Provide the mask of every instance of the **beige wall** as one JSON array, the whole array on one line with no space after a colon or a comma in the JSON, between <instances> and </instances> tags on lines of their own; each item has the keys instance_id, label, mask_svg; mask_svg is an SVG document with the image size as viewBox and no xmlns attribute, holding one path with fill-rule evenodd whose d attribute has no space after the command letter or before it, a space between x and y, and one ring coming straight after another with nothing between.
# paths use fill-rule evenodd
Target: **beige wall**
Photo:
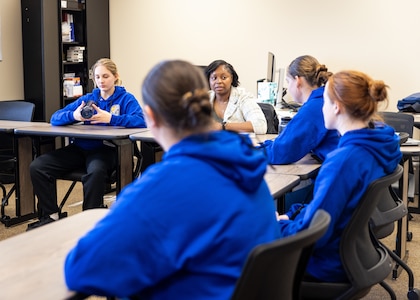
<instances>
[{"instance_id":1,"label":"beige wall","mask_svg":"<svg viewBox=\"0 0 420 300\"><path fill-rule=\"evenodd\" d=\"M117 62L125 87L140 99L140 84L147 72L154 64L163 59L184 59L203 66L215 59L222 58L232 63L237 70L243 87L256 93L256 80L265 77L268 50L276 55L277 67L285 67L297 56L304 54L314 55L333 72L343 69L359 69L378 79L383 79L390 87L390 104L388 110L396 110L396 101L409 94L420 91L419 80L420 60L417 52L420 47L420 19L418 15L420 4L419 0L355 0L351 1L335 0L266 0L254 1L232 0L215 0L208 2L193 0L156 0L152 1L138 0L110 0L111 36L111 58ZM20 0L1 0L0 5L2 28L3 60L0 64L0 100L23 97L21 49Z\"/></svg>"},{"instance_id":2,"label":"beige wall","mask_svg":"<svg viewBox=\"0 0 420 300\"><path fill-rule=\"evenodd\" d=\"M23 99L24 95L23 86L23 72L22 49L21 24L20 9L20 0L0 0L1 39L2 53L3 59L0 63L0 100L10 100Z\"/></svg>"}]
</instances>

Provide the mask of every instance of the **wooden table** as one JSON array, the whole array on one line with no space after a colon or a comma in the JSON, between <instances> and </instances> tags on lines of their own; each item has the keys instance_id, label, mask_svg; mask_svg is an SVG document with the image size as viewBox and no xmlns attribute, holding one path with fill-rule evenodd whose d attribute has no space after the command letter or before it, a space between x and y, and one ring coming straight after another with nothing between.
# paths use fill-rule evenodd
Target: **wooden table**
<instances>
[{"instance_id":1,"label":"wooden table","mask_svg":"<svg viewBox=\"0 0 420 300\"><path fill-rule=\"evenodd\" d=\"M146 128L127 128L93 125L81 125L53 126L47 123L26 122L25 126L16 126L14 132L18 142L18 164L17 168L19 177L17 182L20 196L17 200L16 207L16 213L17 217L9 220L5 223L6 227L12 225L32 219L36 211L35 206L35 202L31 180L29 172L29 166L32 161L32 141L33 137L73 137L91 139L109 140L117 146L117 152L119 164L117 170L117 192L126 185L132 182L132 159L133 155L132 150L132 144L128 135L147 130Z\"/></svg>"},{"instance_id":2,"label":"wooden table","mask_svg":"<svg viewBox=\"0 0 420 300\"><path fill-rule=\"evenodd\" d=\"M278 199L285 195L286 193L291 191L294 187L298 185L300 181L299 177L294 175L290 175L271 173L266 173L264 177L266 181L269 188L271 194L274 199Z\"/></svg>"},{"instance_id":3,"label":"wooden table","mask_svg":"<svg viewBox=\"0 0 420 300\"><path fill-rule=\"evenodd\" d=\"M91 209L41 227L31 231L23 233L7 239L0 242L0 270L0 299L64 299L71 295L65 284L63 267L65 258L70 249L74 246L80 237L96 224L97 221L104 217L108 210L106 209Z\"/></svg>"},{"instance_id":4,"label":"wooden table","mask_svg":"<svg viewBox=\"0 0 420 300\"><path fill-rule=\"evenodd\" d=\"M21 127L25 127L32 126L34 123L40 126L44 126L48 124L49 123L39 122L32 122L20 121L0 120L0 132L8 133L12 134L14 133L14 129Z\"/></svg>"},{"instance_id":5,"label":"wooden table","mask_svg":"<svg viewBox=\"0 0 420 300\"><path fill-rule=\"evenodd\" d=\"M17 139L18 145L15 149L14 155L17 157L17 166L15 172L15 184L16 214L17 218L10 219L8 216L4 216L1 221L7 226L9 226L18 223L18 220L22 222L36 217L37 215L34 208L34 204L29 208L24 207L23 210L19 199L29 199L33 197L32 185L30 179L28 181L24 173L29 173L28 168L19 170L19 165L29 165L33 158L32 147L33 145L31 140L23 140ZM45 126L49 126L49 124L44 122L34 122L18 121L0 120L0 132L12 135L17 138L14 134L14 129L33 126L35 124L40 127ZM20 218L22 210L26 216L24 218Z\"/></svg>"},{"instance_id":6,"label":"wooden table","mask_svg":"<svg viewBox=\"0 0 420 300\"><path fill-rule=\"evenodd\" d=\"M420 156L420 145L416 146L410 145L411 146L407 146L401 145L400 149L404 156L411 157L416 156ZM420 199L418 202L418 206L416 207L408 207L409 212L412 213L420 214Z\"/></svg>"},{"instance_id":7,"label":"wooden table","mask_svg":"<svg viewBox=\"0 0 420 300\"><path fill-rule=\"evenodd\" d=\"M293 175L299 176L301 180L307 180L305 179L315 178L321 166L319 162L310 155L308 154L300 160L294 163L285 165L271 165L267 167L267 173L273 173Z\"/></svg>"},{"instance_id":8,"label":"wooden table","mask_svg":"<svg viewBox=\"0 0 420 300\"><path fill-rule=\"evenodd\" d=\"M140 142L141 146L141 150L143 157L143 162L142 166L141 171L142 172L149 166L157 161L156 154L163 151L159 144L156 142L154 137L150 130L146 130L141 132L130 135L130 139L135 142ZM259 143L269 139L273 139L279 135L275 134L269 134L257 135L253 133L249 133L249 135L254 144L256 145ZM247 132L243 134L248 134Z\"/></svg>"},{"instance_id":9,"label":"wooden table","mask_svg":"<svg viewBox=\"0 0 420 300\"><path fill-rule=\"evenodd\" d=\"M275 199L281 198L284 194L292 190L295 186L299 184L301 178L298 176L305 174L306 168L298 166L297 169L296 174L280 172L269 172L265 175L265 179L270 189L271 193ZM144 163L148 166L153 163L155 163L154 154L150 147L154 147L153 144L155 144L157 148L158 146L152 133L149 129L141 132L130 135L130 139L133 141L141 141L141 149L143 156L147 156L149 162ZM249 134L252 141L256 144L263 141L276 138L278 134L261 134L257 135L253 133ZM313 166L308 166L308 172L312 172L316 168ZM151 151L150 155L145 154L144 147L145 147ZM307 165L311 164L308 160Z\"/></svg>"}]
</instances>

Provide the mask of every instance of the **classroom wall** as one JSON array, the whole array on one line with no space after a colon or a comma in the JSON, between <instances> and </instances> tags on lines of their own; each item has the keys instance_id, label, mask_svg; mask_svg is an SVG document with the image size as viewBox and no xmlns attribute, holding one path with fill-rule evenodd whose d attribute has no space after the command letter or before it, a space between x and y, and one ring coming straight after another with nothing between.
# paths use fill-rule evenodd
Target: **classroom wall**
<instances>
[{"instance_id":1,"label":"classroom wall","mask_svg":"<svg viewBox=\"0 0 420 300\"><path fill-rule=\"evenodd\" d=\"M21 32L20 0L0 0L0 24L1 35L0 33L3 60L0 63L0 100L15 100L24 98L23 75L22 43Z\"/></svg>"},{"instance_id":2,"label":"classroom wall","mask_svg":"<svg viewBox=\"0 0 420 300\"><path fill-rule=\"evenodd\" d=\"M141 100L140 85L148 70L157 62L164 59L184 59L198 65L205 65L218 58L228 60L237 69L242 86L256 94L256 80L266 77L267 51L276 54L277 68L285 67L296 57L303 54L310 54L316 57L334 72L343 69L357 69L365 72L377 79L383 79L390 87L390 102L388 110L396 110L396 100L420 90L418 81L420 36L417 32L420 27L420 3L416 0L354 0L350 1L336 0L271 0L249 1L231 0L227 1L215 0L208 2L193 0L156 0L152 1L138 0L110 0L111 46L111 58L117 62L124 86ZM20 0L1 0L0 7L3 60L0 64L0 100L23 98L23 86L20 11Z\"/></svg>"},{"instance_id":3,"label":"classroom wall","mask_svg":"<svg viewBox=\"0 0 420 300\"><path fill-rule=\"evenodd\" d=\"M420 90L418 75L420 68L420 60L418 55L420 46L420 19L418 15L420 4L419 0L354 0L350 1L336 0L261 0L257 1L225 0L202 1L192 0L159 0L149 1L127 0L110 0L111 14L111 57L118 62L121 75L127 87L138 96L141 82L149 69L160 60L178 58L188 60L195 64L205 65L216 59L223 58L232 64L238 72L242 86L256 93L256 80L266 77L267 52L271 51L276 55L277 67L285 67L296 57L303 54L309 54L315 56L333 72L343 69L359 69L378 79L383 79L390 87L390 104L387 110L396 110L396 101L407 95Z\"/></svg>"}]
</instances>

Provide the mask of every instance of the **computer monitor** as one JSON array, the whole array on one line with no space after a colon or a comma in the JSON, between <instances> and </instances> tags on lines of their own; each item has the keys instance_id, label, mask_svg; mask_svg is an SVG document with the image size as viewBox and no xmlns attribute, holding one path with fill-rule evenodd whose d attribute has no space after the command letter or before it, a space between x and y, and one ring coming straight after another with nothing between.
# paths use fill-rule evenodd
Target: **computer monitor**
<instances>
[{"instance_id":1,"label":"computer monitor","mask_svg":"<svg viewBox=\"0 0 420 300\"><path fill-rule=\"evenodd\" d=\"M268 52L268 57L267 72L267 76L266 78L267 82L274 82L275 80L276 67L275 58L274 54L272 52Z\"/></svg>"}]
</instances>

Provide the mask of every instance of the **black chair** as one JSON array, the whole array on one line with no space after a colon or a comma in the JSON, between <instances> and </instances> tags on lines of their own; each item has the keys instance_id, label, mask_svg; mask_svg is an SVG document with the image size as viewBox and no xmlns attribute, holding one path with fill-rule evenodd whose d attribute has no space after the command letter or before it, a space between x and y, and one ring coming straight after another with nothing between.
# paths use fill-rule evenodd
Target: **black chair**
<instances>
[{"instance_id":1,"label":"black chair","mask_svg":"<svg viewBox=\"0 0 420 300\"><path fill-rule=\"evenodd\" d=\"M16 190L15 182L17 157L16 154L16 145L14 135L5 133L0 135L1 142L0 151L0 188L2 191L3 195L1 203L1 220L3 221L9 219L4 210L7 205L10 198ZM18 100L13 101L0 101L0 120L21 121L32 121L34 113L35 105L29 102ZM4 184L8 184L11 183L13 184L8 193Z\"/></svg>"},{"instance_id":2,"label":"black chair","mask_svg":"<svg viewBox=\"0 0 420 300\"><path fill-rule=\"evenodd\" d=\"M379 283L385 287L384 279L388 277L392 270L392 261L387 250L377 239L371 227L370 221L372 216L384 194L388 193L390 187L394 182L398 181L402 174L402 167L399 165L393 173L373 181L370 185L354 211L350 220L343 231L340 244L340 254L341 260L348 278L348 282L321 282L303 281L301 285L301 299L357 299L361 298L369 293L371 287Z\"/></svg>"},{"instance_id":3,"label":"black chair","mask_svg":"<svg viewBox=\"0 0 420 300\"><path fill-rule=\"evenodd\" d=\"M378 114L383 118L385 123L392 127L393 127L396 132L403 132L408 133L411 139L413 135L414 119L413 115L409 114L402 113L396 112L387 112L383 111Z\"/></svg>"},{"instance_id":4,"label":"black chair","mask_svg":"<svg viewBox=\"0 0 420 300\"><path fill-rule=\"evenodd\" d=\"M86 170L82 169L68 173L56 179L71 181L72 182L65 194L59 205L59 209L58 213L60 219L67 217L67 212L62 211L65 204L73 190L77 182L81 182L82 178L86 173ZM137 143L133 143L133 160L134 164L133 169L133 180L139 176L140 172L142 166L143 158L142 154L139 149ZM120 191L113 185L116 183L118 175L117 170L113 170L108 176L106 180L106 187L105 194L117 191L118 192ZM102 205L103 207L107 207L103 204Z\"/></svg>"},{"instance_id":5,"label":"black chair","mask_svg":"<svg viewBox=\"0 0 420 300\"><path fill-rule=\"evenodd\" d=\"M389 187L388 191L384 191L377 197L381 197L381 198L371 218L371 224L374 234L379 240L389 236L394 232L395 222L399 223L400 230L403 220L402 222L403 217L407 215L408 210L401 199L397 195L392 187ZM386 249L393 260L408 273L408 291L407 295L408 299L420 299L420 293L418 289L414 288L414 276L412 271L402 258L400 252L404 249L396 249L395 252L390 249L381 243ZM392 289L386 284L382 283L381 285L386 289L391 296L391 299L397 299Z\"/></svg>"},{"instance_id":6,"label":"black chair","mask_svg":"<svg viewBox=\"0 0 420 300\"><path fill-rule=\"evenodd\" d=\"M325 210L319 210L315 215L313 220L308 228L292 236L280 239L273 242L259 245L252 250L243 268L242 273L237 283L231 300L275 300L279 299L286 300L299 299L300 283L302 279L312 250L315 243L326 232L330 222L330 216Z\"/></svg>"},{"instance_id":7,"label":"black chair","mask_svg":"<svg viewBox=\"0 0 420 300\"><path fill-rule=\"evenodd\" d=\"M407 133L409 138L413 138L414 119L413 115L404 113L396 112L380 112L380 114L384 120L385 123L394 128L395 131L400 133ZM415 184L419 184L414 181L415 175L414 177L414 172L413 161L419 161L419 156L403 155L403 161L408 160L410 177L409 178L409 188L410 186L408 198L410 202L414 202L414 196ZM409 235L409 241L412 237L411 233ZM410 214L409 216L410 220L412 217Z\"/></svg>"},{"instance_id":8,"label":"black chair","mask_svg":"<svg viewBox=\"0 0 420 300\"><path fill-rule=\"evenodd\" d=\"M278 132L279 120L276 112L274 106L268 103L264 103L258 102L258 104L261 108L264 114L267 121L267 134L278 134Z\"/></svg>"}]
</instances>

